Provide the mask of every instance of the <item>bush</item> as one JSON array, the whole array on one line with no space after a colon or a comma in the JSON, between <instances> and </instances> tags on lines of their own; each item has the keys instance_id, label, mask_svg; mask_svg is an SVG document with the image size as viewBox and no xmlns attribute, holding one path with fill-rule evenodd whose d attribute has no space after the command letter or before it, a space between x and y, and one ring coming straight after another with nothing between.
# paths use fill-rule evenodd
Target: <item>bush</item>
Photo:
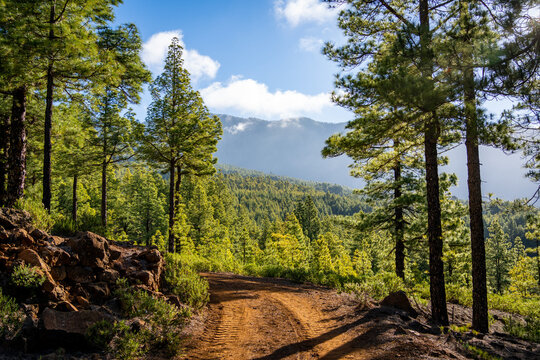
<instances>
[{"instance_id":1,"label":"bush","mask_svg":"<svg viewBox=\"0 0 540 360\"><path fill-rule=\"evenodd\" d=\"M3 294L0 287L0 339L11 339L15 337L18 333L22 326L25 316L23 312L19 307L13 298Z\"/></svg>"},{"instance_id":2,"label":"bush","mask_svg":"<svg viewBox=\"0 0 540 360\"><path fill-rule=\"evenodd\" d=\"M177 254L169 254L166 255L165 281L171 289L171 292L179 297L182 302L196 308L201 308L206 305L209 299L208 288L209 286L207 281L199 276L197 272L192 268L186 265L182 261L182 257Z\"/></svg>"},{"instance_id":3,"label":"bush","mask_svg":"<svg viewBox=\"0 0 540 360\"><path fill-rule=\"evenodd\" d=\"M44 207L41 201L33 200L29 197L18 199L14 207L18 209L25 210L29 212L32 217L32 221L34 226L45 231L49 232L55 224L55 221L53 217Z\"/></svg>"},{"instance_id":4,"label":"bush","mask_svg":"<svg viewBox=\"0 0 540 360\"><path fill-rule=\"evenodd\" d=\"M45 277L34 267L28 266L23 264L15 266L11 274L10 279L11 283L15 286L19 288L30 290L34 290L40 287L45 281Z\"/></svg>"},{"instance_id":5,"label":"bush","mask_svg":"<svg viewBox=\"0 0 540 360\"><path fill-rule=\"evenodd\" d=\"M190 314L188 310L180 310L163 299L153 297L151 294L139 289L131 289L126 279L120 279L117 283L118 288L113 292L120 302L123 315L126 319L139 318L141 326L131 327L124 320L113 323L99 322L90 327L86 334L88 341L98 348L105 349L113 354L117 359L130 359L147 353L151 351L161 351L166 350L169 355L177 355L181 349L181 332Z\"/></svg>"},{"instance_id":6,"label":"bush","mask_svg":"<svg viewBox=\"0 0 540 360\"><path fill-rule=\"evenodd\" d=\"M525 317L525 324L513 318L509 317L510 318L504 319L504 325L505 331L514 336L519 337L526 340L535 342L540 343L540 317Z\"/></svg>"}]
</instances>

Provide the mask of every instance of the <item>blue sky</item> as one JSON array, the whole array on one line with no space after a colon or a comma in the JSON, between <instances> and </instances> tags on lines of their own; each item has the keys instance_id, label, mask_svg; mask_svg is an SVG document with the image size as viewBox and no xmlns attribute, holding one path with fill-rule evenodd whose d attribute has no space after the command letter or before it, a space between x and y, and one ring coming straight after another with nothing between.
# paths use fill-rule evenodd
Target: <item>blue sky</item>
<instances>
[{"instance_id":1,"label":"blue sky","mask_svg":"<svg viewBox=\"0 0 540 360\"><path fill-rule=\"evenodd\" d=\"M350 120L350 113L332 104L328 97L333 88L333 76L339 69L321 53L322 41L340 41L341 34L336 25L336 12L315 0L247 0L158 1L126 0L116 11L116 23L132 22L137 25L144 43L143 59L155 75L159 74L168 43L173 36L180 36L186 50L186 66L191 73L194 86L201 91L206 104L212 112L248 117L252 116L270 120L288 117L307 116L319 121L340 122ZM146 107L150 99L146 93L141 104L135 108L140 120L144 119Z\"/></svg>"}]
</instances>

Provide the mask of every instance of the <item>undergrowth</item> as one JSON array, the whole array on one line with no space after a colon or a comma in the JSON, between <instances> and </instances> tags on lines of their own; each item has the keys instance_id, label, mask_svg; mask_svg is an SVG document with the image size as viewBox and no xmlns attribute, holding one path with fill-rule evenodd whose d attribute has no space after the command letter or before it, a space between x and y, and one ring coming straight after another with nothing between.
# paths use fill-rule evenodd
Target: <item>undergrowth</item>
<instances>
[{"instance_id":1,"label":"undergrowth","mask_svg":"<svg viewBox=\"0 0 540 360\"><path fill-rule=\"evenodd\" d=\"M2 288L0 288L0 340L8 340L12 339L17 335L21 328L25 317L24 312L20 309L18 305L14 299L2 293Z\"/></svg>"},{"instance_id":2,"label":"undergrowth","mask_svg":"<svg viewBox=\"0 0 540 360\"><path fill-rule=\"evenodd\" d=\"M87 338L91 344L112 354L117 359L132 359L153 352L164 352L169 356L178 355L182 349L181 343L182 339L181 333L190 315L189 309L179 309L163 299L157 298L143 290L131 288L126 279L120 279L117 283L118 287L114 294L120 301L123 319L115 322L102 321L94 324L87 331Z\"/></svg>"}]
</instances>

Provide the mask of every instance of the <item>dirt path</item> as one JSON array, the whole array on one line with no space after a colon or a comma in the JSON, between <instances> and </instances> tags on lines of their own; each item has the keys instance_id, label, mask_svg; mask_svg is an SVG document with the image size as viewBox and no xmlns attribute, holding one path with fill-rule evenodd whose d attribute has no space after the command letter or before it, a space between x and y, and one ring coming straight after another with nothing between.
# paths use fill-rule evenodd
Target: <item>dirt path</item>
<instances>
[{"instance_id":1,"label":"dirt path","mask_svg":"<svg viewBox=\"0 0 540 360\"><path fill-rule=\"evenodd\" d=\"M393 324L391 313L370 315L368 310L358 310L358 302L348 295L338 294L332 290L315 286L294 284L285 280L247 277L229 274L213 274L202 274L209 280L211 297L207 317L195 326L187 347L186 359L228 359L232 360L253 359L261 360L280 359L345 359L446 358L461 358L461 356L437 345L435 340L410 330L398 329L398 321Z\"/></svg>"}]
</instances>

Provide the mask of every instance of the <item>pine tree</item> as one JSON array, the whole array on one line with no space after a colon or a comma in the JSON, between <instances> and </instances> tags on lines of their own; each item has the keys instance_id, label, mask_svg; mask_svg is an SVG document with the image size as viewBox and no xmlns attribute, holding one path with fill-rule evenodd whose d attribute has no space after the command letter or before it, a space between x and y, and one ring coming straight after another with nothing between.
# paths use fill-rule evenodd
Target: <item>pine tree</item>
<instances>
[{"instance_id":1,"label":"pine tree","mask_svg":"<svg viewBox=\"0 0 540 360\"><path fill-rule=\"evenodd\" d=\"M174 38L170 46L165 63L164 72L151 84L150 89L153 100L148 110L147 123L145 130L143 151L147 159L154 161L165 166L169 173L169 251L174 252L174 237L173 232L175 212L175 193L179 186L175 184L177 167L181 168L180 176L186 168L195 171L212 169L215 162L211 155L216 151L216 145L221 133L221 124L218 118L210 115L203 103L199 93L193 90L190 84L189 74L187 70L183 68L182 49L178 39Z\"/></svg>"},{"instance_id":2,"label":"pine tree","mask_svg":"<svg viewBox=\"0 0 540 360\"><path fill-rule=\"evenodd\" d=\"M348 37L348 43L340 49L328 44L324 51L333 60L338 61L343 68L350 68L367 62L371 74L361 71L356 77L346 74L338 78L337 85L345 91L345 95L334 95L340 101L355 109L376 105L402 111L410 116L407 126L423 136L426 176L428 215L428 236L430 259L430 286L433 320L444 325L448 324L442 256L443 252L439 187L437 149L441 133L445 130L441 118L441 112L448 100L447 89L439 84L435 72L433 45L437 32L430 27L430 20L443 10L448 2L430 3L426 0L400 2L374 1L351 1L351 6L341 12L338 22ZM375 144L379 144L381 137L392 133L394 121L387 122L379 121L381 131L375 139ZM438 13L432 12L435 7Z\"/></svg>"},{"instance_id":3,"label":"pine tree","mask_svg":"<svg viewBox=\"0 0 540 360\"><path fill-rule=\"evenodd\" d=\"M318 211L315 205L311 196L306 196L302 201L298 201L294 213L300 224L302 228L304 235L310 239L310 242L317 238L319 234L320 228L320 221L318 215Z\"/></svg>"},{"instance_id":4,"label":"pine tree","mask_svg":"<svg viewBox=\"0 0 540 360\"><path fill-rule=\"evenodd\" d=\"M496 291L502 294L509 282L508 273L510 269L512 261L511 252L511 244L507 234L505 234L497 218L493 221L488 228L490 235L487 239L486 244L486 252L488 275L489 282Z\"/></svg>"},{"instance_id":5,"label":"pine tree","mask_svg":"<svg viewBox=\"0 0 540 360\"><path fill-rule=\"evenodd\" d=\"M143 84L150 80L150 74L146 69L140 58L142 43L134 24L126 24L114 29L107 27L98 28L99 37L97 43L105 61L109 66L114 67L114 75L102 81L105 87L102 92L95 93L95 99L97 111L89 116L89 122L95 128L97 135L93 145L101 152L99 161L101 168L101 221L103 226L107 228L107 174L110 166L125 161L133 156L132 148L135 142L137 126L135 122L133 113L125 110L129 103L138 103Z\"/></svg>"}]
</instances>

